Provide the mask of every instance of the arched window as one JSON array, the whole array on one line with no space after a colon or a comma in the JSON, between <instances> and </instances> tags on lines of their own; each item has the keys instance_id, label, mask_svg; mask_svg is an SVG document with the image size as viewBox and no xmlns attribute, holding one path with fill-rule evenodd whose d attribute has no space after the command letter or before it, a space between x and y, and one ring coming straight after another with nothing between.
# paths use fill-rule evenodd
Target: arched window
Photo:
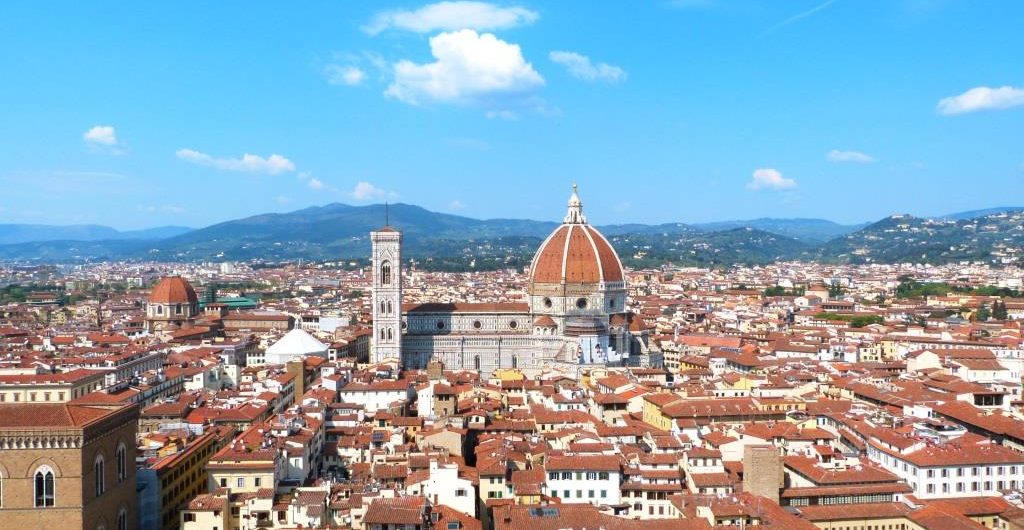
<instances>
[{"instance_id":1,"label":"arched window","mask_svg":"<svg viewBox=\"0 0 1024 530\"><path fill-rule=\"evenodd\" d=\"M386 302L382 300L379 305L379 310L382 314L386 314Z\"/></svg>"},{"instance_id":2,"label":"arched window","mask_svg":"<svg viewBox=\"0 0 1024 530\"><path fill-rule=\"evenodd\" d=\"M518 367L518 360L516 355L513 355L511 359L512 363L512 367L513 369L517 369Z\"/></svg>"},{"instance_id":3,"label":"arched window","mask_svg":"<svg viewBox=\"0 0 1024 530\"><path fill-rule=\"evenodd\" d=\"M389 314L389 315L393 313L393 306L391 301L389 299L386 304L387 304L387 314Z\"/></svg>"},{"instance_id":4,"label":"arched window","mask_svg":"<svg viewBox=\"0 0 1024 530\"><path fill-rule=\"evenodd\" d=\"M481 363L480 356L475 354L474 359L474 369L478 371L481 369Z\"/></svg>"},{"instance_id":5,"label":"arched window","mask_svg":"<svg viewBox=\"0 0 1024 530\"><path fill-rule=\"evenodd\" d=\"M384 328L381 328L380 331L380 339L383 340L386 338L386 333Z\"/></svg>"},{"instance_id":6,"label":"arched window","mask_svg":"<svg viewBox=\"0 0 1024 530\"><path fill-rule=\"evenodd\" d=\"M97 456L94 462L94 477L95 493L97 497L101 496L105 491L105 461L102 455L97 455Z\"/></svg>"},{"instance_id":7,"label":"arched window","mask_svg":"<svg viewBox=\"0 0 1024 530\"><path fill-rule=\"evenodd\" d=\"M116 450L117 481L120 483L127 478L127 471L126 448L124 443L120 443Z\"/></svg>"},{"instance_id":8,"label":"arched window","mask_svg":"<svg viewBox=\"0 0 1024 530\"><path fill-rule=\"evenodd\" d=\"M126 509L122 507L118 512L117 517L117 530L128 530L128 522L127 513Z\"/></svg>"},{"instance_id":9,"label":"arched window","mask_svg":"<svg viewBox=\"0 0 1024 530\"><path fill-rule=\"evenodd\" d=\"M385 261L380 265L380 269L381 285L390 285L391 281L391 266L389 261Z\"/></svg>"},{"instance_id":10,"label":"arched window","mask_svg":"<svg viewBox=\"0 0 1024 530\"><path fill-rule=\"evenodd\" d=\"M55 483L53 469L45 465L38 468L34 476L34 507L53 507L55 504Z\"/></svg>"},{"instance_id":11,"label":"arched window","mask_svg":"<svg viewBox=\"0 0 1024 530\"><path fill-rule=\"evenodd\" d=\"M393 340L393 331L391 327L387 328L387 338L389 341Z\"/></svg>"}]
</instances>

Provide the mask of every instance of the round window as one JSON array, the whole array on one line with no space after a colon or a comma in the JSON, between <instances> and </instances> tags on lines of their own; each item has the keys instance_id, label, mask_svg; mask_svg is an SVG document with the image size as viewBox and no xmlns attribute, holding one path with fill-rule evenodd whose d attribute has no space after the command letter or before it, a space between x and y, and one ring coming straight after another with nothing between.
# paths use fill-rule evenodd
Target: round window
<instances>
[{"instance_id":1,"label":"round window","mask_svg":"<svg viewBox=\"0 0 1024 530\"><path fill-rule=\"evenodd\" d=\"M585 309L587 306L587 299L583 298L579 298L576 302L576 307L579 309Z\"/></svg>"},{"instance_id":2,"label":"round window","mask_svg":"<svg viewBox=\"0 0 1024 530\"><path fill-rule=\"evenodd\" d=\"M518 322L514 320L513 320L509 322L509 328L514 329L516 329L518 326Z\"/></svg>"},{"instance_id":3,"label":"round window","mask_svg":"<svg viewBox=\"0 0 1024 530\"><path fill-rule=\"evenodd\" d=\"M443 329L445 328L445 324L444 321L440 321L440 320L436 323L438 329Z\"/></svg>"},{"instance_id":4,"label":"round window","mask_svg":"<svg viewBox=\"0 0 1024 530\"><path fill-rule=\"evenodd\" d=\"M552 300L549 298L544 298L543 303L544 307L546 308L550 308L554 305L553 304Z\"/></svg>"},{"instance_id":5,"label":"round window","mask_svg":"<svg viewBox=\"0 0 1024 530\"><path fill-rule=\"evenodd\" d=\"M482 325L482 323L478 320L473 322L473 327L476 329L481 329Z\"/></svg>"}]
</instances>

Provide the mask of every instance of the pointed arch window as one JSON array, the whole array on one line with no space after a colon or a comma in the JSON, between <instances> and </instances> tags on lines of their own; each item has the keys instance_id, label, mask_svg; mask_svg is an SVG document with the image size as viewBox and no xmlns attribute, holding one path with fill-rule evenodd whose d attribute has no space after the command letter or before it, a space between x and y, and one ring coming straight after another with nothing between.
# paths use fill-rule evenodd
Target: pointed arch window
<instances>
[{"instance_id":1,"label":"pointed arch window","mask_svg":"<svg viewBox=\"0 0 1024 530\"><path fill-rule=\"evenodd\" d=\"M98 497L102 495L105 491L105 461L102 455L98 455L94 462L94 475L95 495Z\"/></svg>"},{"instance_id":2,"label":"pointed arch window","mask_svg":"<svg viewBox=\"0 0 1024 530\"><path fill-rule=\"evenodd\" d=\"M127 510L123 507L119 509L117 516L117 530L128 530L127 515Z\"/></svg>"},{"instance_id":3,"label":"pointed arch window","mask_svg":"<svg viewBox=\"0 0 1024 530\"><path fill-rule=\"evenodd\" d=\"M34 507L53 507L55 504L55 478L54 471L48 466L40 466L37 470L34 476Z\"/></svg>"},{"instance_id":4,"label":"pointed arch window","mask_svg":"<svg viewBox=\"0 0 1024 530\"><path fill-rule=\"evenodd\" d=\"M474 358L474 369L478 372L481 368L481 360L479 355L475 355Z\"/></svg>"},{"instance_id":5,"label":"pointed arch window","mask_svg":"<svg viewBox=\"0 0 1024 530\"><path fill-rule=\"evenodd\" d=\"M116 462L117 480L119 483L123 481L127 478L127 453L125 444L123 442L118 445L116 452Z\"/></svg>"},{"instance_id":6,"label":"pointed arch window","mask_svg":"<svg viewBox=\"0 0 1024 530\"><path fill-rule=\"evenodd\" d=\"M390 285L391 281L391 265L389 261L385 261L380 265L380 269L381 285Z\"/></svg>"},{"instance_id":7,"label":"pointed arch window","mask_svg":"<svg viewBox=\"0 0 1024 530\"><path fill-rule=\"evenodd\" d=\"M391 327L387 328L387 339L390 341L394 340L393 339L393 331Z\"/></svg>"},{"instance_id":8,"label":"pointed arch window","mask_svg":"<svg viewBox=\"0 0 1024 530\"><path fill-rule=\"evenodd\" d=\"M386 303L387 309L387 314L389 314L389 315L393 313L393 306L391 301L389 299Z\"/></svg>"}]
</instances>

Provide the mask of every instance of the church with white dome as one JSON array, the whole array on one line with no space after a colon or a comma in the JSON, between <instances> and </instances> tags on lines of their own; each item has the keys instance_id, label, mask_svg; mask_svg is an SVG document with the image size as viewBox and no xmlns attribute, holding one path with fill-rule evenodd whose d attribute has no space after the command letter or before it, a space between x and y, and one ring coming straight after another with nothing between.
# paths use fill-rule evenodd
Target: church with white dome
<instances>
[{"instance_id":1,"label":"church with white dome","mask_svg":"<svg viewBox=\"0 0 1024 530\"><path fill-rule=\"evenodd\" d=\"M402 304L402 233L389 226L371 233L373 277L373 324L372 361L399 359L405 368L423 368L432 360L441 361L447 369L475 370L485 374L507 368L534 371L559 365L566 367L597 364L618 365L648 365L648 341L639 317L628 312L626 278L620 261L613 247L597 229L587 223L582 203L574 185L563 223L548 236L537 251L530 265L526 303L444 303Z\"/></svg>"}]
</instances>

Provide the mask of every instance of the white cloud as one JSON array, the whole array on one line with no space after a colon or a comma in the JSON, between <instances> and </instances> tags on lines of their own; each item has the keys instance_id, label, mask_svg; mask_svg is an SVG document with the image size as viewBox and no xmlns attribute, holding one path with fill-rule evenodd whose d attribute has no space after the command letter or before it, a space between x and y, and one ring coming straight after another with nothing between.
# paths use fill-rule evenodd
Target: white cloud
<instances>
[{"instance_id":1,"label":"white cloud","mask_svg":"<svg viewBox=\"0 0 1024 530\"><path fill-rule=\"evenodd\" d=\"M320 190L324 188L324 183L318 179L314 178L310 178L307 183L308 187L315 190Z\"/></svg>"},{"instance_id":2,"label":"white cloud","mask_svg":"<svg viewBox=\"0 0 1024 530\"><path fill-rule=\"evenodd\" d=\"M448 31L464 29L487 30L495 30L530 24L536 21L539 17L537 13L521 6L512 6L504 7L484 2L472 1L444 1L427 5L415 10L395 10L379 13L363 29L367 34L375 35L390 28L405 30L420 33L429 33L435 31Z\"/></svg>"},{"instance_id":3,"label":"white cloud","mask_svg":"<svg viewBox=\"0 0 1024 530\"><path fill-rule=\"evenodd\" d=\"M91 128L83 134L83 138L86 143L95 146L101 146L112 147L118 145L118 141L116 135L114 127L106 125L98 125Z\"/></svg>"},{"instance_id":4,"label":"white cloud","mask_svg":"<svg viewBox=\"0 0 1024 530\"><path fill-rule=\"evenodd\" d=\"M752 179L748 184L748 188L755 190L767 189L776 190L790 189L796 186L796 182L794 179L784 178L780 172L774 169L768 168L763 168L753 171Z\"/></svg>"},{"instance_id":5,"label":"white cloud","mask_svg":"<svg viewBox=\"0 0 1024 530\"><path fill-rule=\"evenodd\" d=\"M333 85L338 85L355 86L361 84L366 78L366 73L358 67L349 65L340 65L332 64L325 67L325 74L329 83Z\"/></svg>"},{"instance_id":6,"label":"white cloud","mask_svg":"<svg viewBox=\"0 0 1024 530\"><path fill-rule=\"evenodd\" d=\"M492 107L514 105L522 106L531 101L530 92L544 84L544 80L524 58L519 46L500 40L492 34L481 34L469 29L459 31L442 33L430 39L431 52L436 62L419 64L406 60L400 61L393 66L394 79L384 95L415 105L433 102L460 104L476 104Z\"/></svg>"},{"instance_id":7,"label":"white cloud","mask_svg":"<svg viewBox=\"0 0 1024 530\"><path fill-rule=\"evenodd\" d=\"M467 206L459 200L452 200L448 205L449 210L458 211L464 210Z\"/></svg>"},{"instance_id":8,"label":"white cloud","mask_svg":"<svg viewBox=\"0 0 1024 530\"><path fill-rule=\"evenodd\" d=\"M381 189L366 181L359 181L349 194L350 197L358 201L366 201L385 198L392 198L397 196L397 194Z\"/></svg>"},{"instance_id":9,"label":"white cloud","mask_svg":"<svg viewBox=\"0 0 1024 530\"><path fill-rule=\"evenodd\" d=\"M1018 88L1007 86L996 88L980 86L968 90L960 95L944 98L938 102L937 109L940 114L947 115L953 115L985 110L1001 110L1017 106L1024 105L1024 88Z\"/></svg>"},{"instance_id":10,"label":"white cloud","mask_svg":"<svg viewBox=\"0 0 1024 530\"><path fill-rule=\"evenodd\" d=\"M263 173L272 175L296 170L293 162L281 155L273 154L266 158L246 153L240 158L215 158L208 154L185 148L177 151L176 156L183 160L200 165L212 167L222 170L256 173Z\"/></svg>"},{"instance_id":11,"label":"white cloud","mask_svg":"<svg viewBox=\"0 0 1024 530\"><path fill-rule=\"evenodd\" d=\"M590 58L575 52L565 51L551 51L549 55L550 60L565 67L569 74L577 78L590 82L599 81L616 82L625 80L627 74L622 68L605 63L593 63Z\"/></svg>"},{"instance_id":12,"label":"white cloud","mask_svg":"<svg viewBox=\"0 0 1024 530\"><path fill-rule=\"evenodd\" d=\"M826 159L831 162L848 162L865 164L868 163L872 163L876 161L874 157L858 151L844 151L833 149L826 154Z\"/></svg>"}]
</instances>

